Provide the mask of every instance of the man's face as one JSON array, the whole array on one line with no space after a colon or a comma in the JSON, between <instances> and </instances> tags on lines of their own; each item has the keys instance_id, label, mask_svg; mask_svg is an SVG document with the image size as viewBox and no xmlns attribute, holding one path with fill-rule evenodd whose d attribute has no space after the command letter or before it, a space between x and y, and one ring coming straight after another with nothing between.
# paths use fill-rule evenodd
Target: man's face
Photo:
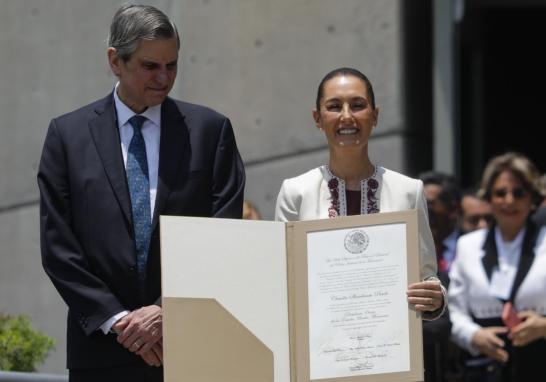
<instances>
[{"instance_id":1,"label":"man's face","mask_svg":"<svg viewBox=\"0 0 546 382\"><path fill-rule=\"evenodd\" d=\"M169 39L141 40L136 50L126 63L117 55L115 48L108 48L108 54L109 62L113 72L119 78L118 95L121 100L135 112L140 113L149 107L157 105L162 103L172 88L177 74L178 46L176 38Z\"/></svg>"},{"instance_id":2,"label":"man's face","mask_svg":"<svg viewBox=\"0 0 546 382\"><path fill-rule=\"evenodd\" d=\"M476 197L469 195L467 195L462 198L461 205L462 213L461 220L461 224L460 228L463 233L467 233L482 228L487 228L493 219L489 203Z\"/></svg>"},{"instance_id":3,"label":"man's face","mask_svg":"<svg viewBox=\"0 0 546 382\"><path fill-rule=\"evenodd\" d=\"M424 186L424 191L427 202L430 226L434 239L435 243L441 243L455 229L457 217L457 210L456 206L448 205L439 198L443 190L441 186L434 184L428 184Z\"/></svg>"}]
</instances>

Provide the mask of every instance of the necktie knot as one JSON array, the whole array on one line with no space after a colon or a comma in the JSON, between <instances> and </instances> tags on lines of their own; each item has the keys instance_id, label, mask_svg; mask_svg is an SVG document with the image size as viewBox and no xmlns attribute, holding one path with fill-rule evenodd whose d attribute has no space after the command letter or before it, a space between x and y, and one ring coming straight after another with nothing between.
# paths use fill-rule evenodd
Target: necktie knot
<instances>
[{"instance_id":1,"label":"necktie knot","mask_svg":"<svg viewBox=\"0 0 546 382\"><path fill-rule=\"evenodd\" d=\"M146 120L147 118L141 115L135 115L129 119L129 122L133 128L134 133L137 134L141 132L141 128L143 124Z\"/></svg>"}]
</instances>

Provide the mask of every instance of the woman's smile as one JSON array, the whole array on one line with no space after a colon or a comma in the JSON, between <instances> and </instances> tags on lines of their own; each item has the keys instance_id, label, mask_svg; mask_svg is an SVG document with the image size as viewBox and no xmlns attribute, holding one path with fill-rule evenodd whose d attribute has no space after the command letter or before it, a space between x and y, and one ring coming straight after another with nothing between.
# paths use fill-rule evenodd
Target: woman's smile
<instances>
[{"instance_id":1,"label":"woman's smile","mask_svg":"<svg viewBox=\"0 0 546 382\"><path fill-rule=\"evenodd\" d=\"M378 109L373 107L372 102L365 83L360 79L354 76L337 76L327 81L324 85L324 91L319 110L314 112L314 116L317 127L325 132L330 147L352 147L359 146L363 148L367 147L368 138L377 121Z\"/></svg>"}]
</instances>

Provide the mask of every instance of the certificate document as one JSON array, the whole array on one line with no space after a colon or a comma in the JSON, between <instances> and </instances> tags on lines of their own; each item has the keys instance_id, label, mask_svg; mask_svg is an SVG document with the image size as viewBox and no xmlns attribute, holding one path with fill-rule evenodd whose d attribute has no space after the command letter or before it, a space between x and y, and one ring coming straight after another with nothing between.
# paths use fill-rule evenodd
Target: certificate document
<instances>
[{"instance_id":1,"label":"certificate document","mask_svg":"<svg viewBox=\"0 0 546 382\"><path fill-rule=\"evenodd\" d=\"M410 370L410 342L406 291L408 283L407 267L406 223L375 225L355 228L307 232L308 297L309 315L309 372L311 380L390 373L406 372Z\"/></svg>"},{"instance_id":2,"label":"certificate document","mask_svg":"<svg viewBox=\"0 0 546 382\"><path fill-rule=\"evenodd\" d=\"M252 382L414 382L423 380L422 326L418 313L409 307L406 296L407 284L419 281L420 269L418 218L415 210L284 223L278 222L161 216L162 284L164 319L164 373L166 382L190 381L209 382L225 381Z\"/></svg>"}]
</instances>

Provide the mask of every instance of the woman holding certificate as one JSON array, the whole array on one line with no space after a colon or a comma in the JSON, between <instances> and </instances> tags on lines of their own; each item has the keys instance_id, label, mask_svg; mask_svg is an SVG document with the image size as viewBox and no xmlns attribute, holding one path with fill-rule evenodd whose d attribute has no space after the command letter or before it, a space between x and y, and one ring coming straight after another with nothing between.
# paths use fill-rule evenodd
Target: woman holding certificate
<instances>
[{"instance_id":1,"label":"woman holding certificate","mask_svg":"<svg viewBox=\"0 0 546 382\"><path fill-rule=\"evenodd\" d=\"M424 317L433 318L442 314L444 305L443 288L436 277L436 262L435 249L429 225L422 182L405 176L372 163L368 155L368 144L370 135L378 123L379 109L376 105L372 85L366 76L356 69L348 68L341 68L332 71L326 75L319 85L313 117L317 128L325 134L330 152L329 164L311 170L297 177L285 180L278 195L276 207L276 220L289 221L331 218L342 216L417 209L419 217L421 260L421 277L424 281L410 285L407 292L409 303L414 305L415 309L424 312Z\"/></svg>"},{"instance_id":2,"label":"woman holding certificate","mask_svg":"<svg viewBox=\"0 0 546 382\"><path fill-rule=\"evenodd\" d=\"M524 156L516 153L508 153L491 159L484 172L479 195L490 203L495 222L491 228L476 231L460 238L457 247L457 255L450 274L449 305L453 325L452 330L453 339L475 357L467 361L467 380L483 380L493 373L498 381L546 381L546 369L543 364L546 359L546 298L546 228L539 229L529 218L530 214L543 198L538 183L539 174L535 166Z\"/></svg>"}]
</instances>

